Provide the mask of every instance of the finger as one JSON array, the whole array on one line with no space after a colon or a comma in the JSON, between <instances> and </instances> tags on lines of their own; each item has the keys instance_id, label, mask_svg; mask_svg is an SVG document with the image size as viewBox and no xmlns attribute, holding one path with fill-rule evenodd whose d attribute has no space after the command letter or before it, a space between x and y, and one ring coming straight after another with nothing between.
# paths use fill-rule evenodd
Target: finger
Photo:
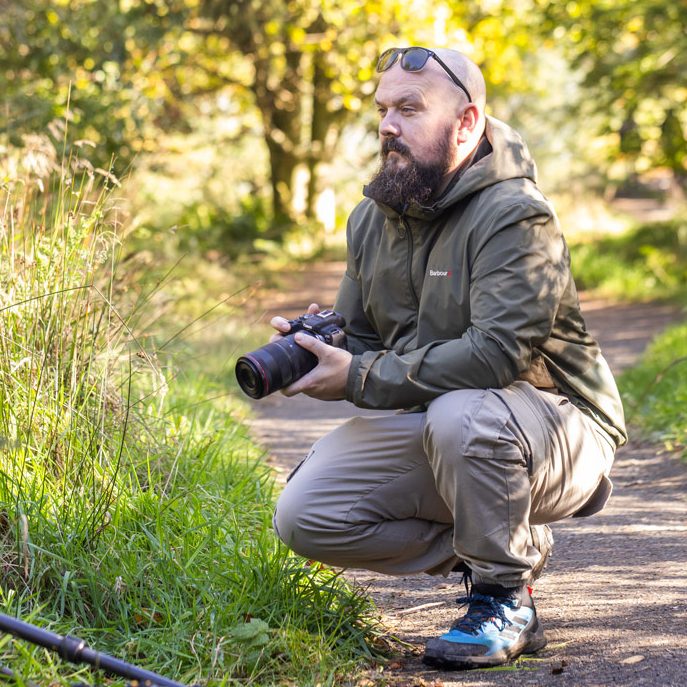
<instances>
[{"instance_id":1,"label":"finger","mask_svg":"<svg viewBox=\"0 0 687 687\"><path fill-rule=\"evenodd\" d=\"M301 383L304 378L302 378L289 386L284 388L279 391L284 396L288 397L292 397L300 393L304 384Z\"/></svg>"},{"instance_id":2,"label":"finger","mask_svg":"<svg viewBox=\"0 0 687 687\"><path fill-rule=\"evenodd\" d=\"M307 314L311 314L310 315L319 313L321 310L318 304L316 303L311 303L308 308L307 310Z\"/></svg>"},{"instance_id":3,"label":"finger","mask_svg":"<svg viewBox=\"0 0 687 687\"><path fill-rule=\"evenodd\" d=\"M288 321L284 317L276 316L271 319L270 324L272 327L282 332L288 332L290 329L290 325Z\"/></svg>"},{"instance_id":4,"label":"finger","mask_svg":"<svg viewBox=\"0 0 687 687\"><path fill-rule=\"evenodd\" d=\"M273 334L269 339L268 343L273 343L277 341L281 340L284 338L282 334Z\"/></svg>"},{"instance_id":5,"label":"finger","mask_svg":"<svg viewBox=\"0 0 687 687\"><path fill-rule=\"evenodd\" d=\"M294 337L295 341L298 345L314 354L318 357L326 352L327 344L312 336L299 332Z\"/></svg>"},{"instance_id":6,"label":"finger","mask_svg":"<svg viewBox=\"0 0 687 687\"><path fill-rule=\"evenodd\" d=\"M288 397L291 397L301 393L310 386L313 377L312 373L309 373L297 380L289 386L281 390L282 394Z\"/></svg>"}]
</instances>

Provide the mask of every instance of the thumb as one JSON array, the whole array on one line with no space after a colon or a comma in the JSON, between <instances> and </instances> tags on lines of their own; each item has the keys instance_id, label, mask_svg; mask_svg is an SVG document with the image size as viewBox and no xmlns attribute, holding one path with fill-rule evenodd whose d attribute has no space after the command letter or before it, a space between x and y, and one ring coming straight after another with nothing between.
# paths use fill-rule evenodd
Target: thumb
<instances>
[{"instance_id":1,"label":"thumb","mask_svg":"<svg viewBox=\"0 0 687 687\"><path fill-rule=\"evenodd\" d=\"M325 344L315 337L300 332L295 335L295 341L298 345L319 357L320 353L324 353L324 348Z\"/></svg>"}]
</instances>

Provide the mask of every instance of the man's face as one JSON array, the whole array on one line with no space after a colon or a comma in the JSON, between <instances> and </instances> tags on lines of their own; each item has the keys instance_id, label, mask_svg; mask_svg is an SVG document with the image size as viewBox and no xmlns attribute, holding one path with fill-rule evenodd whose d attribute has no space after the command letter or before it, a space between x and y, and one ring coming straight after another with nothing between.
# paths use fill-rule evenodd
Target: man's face
<instances>
[{"instance_id":1,"label":"man's face","mask_svg":"<svg viewBox=\"0 0 687 687\"><path fill-rule=\"evenodd\" d=\"M429 64L421 72L411 73L402 70L398 64L382 74L375 98L380 118L379 131L381 147L381 166L370 185L373 197L395 207L401 207L410 202L425 204L440 190L457 166L457 148L455 133L458 121L456 116L457 106L453 84L442 74L437 73Z\"/></svg>"}]
</instances>

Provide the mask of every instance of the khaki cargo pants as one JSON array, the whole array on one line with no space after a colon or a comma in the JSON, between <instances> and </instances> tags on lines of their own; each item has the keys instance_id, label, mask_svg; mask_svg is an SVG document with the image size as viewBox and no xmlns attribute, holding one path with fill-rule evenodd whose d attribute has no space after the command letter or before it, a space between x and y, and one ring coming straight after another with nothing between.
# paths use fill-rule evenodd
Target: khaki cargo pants
<instances>
[{"instance_id":1,"label":"khaki cargo pants","mask_svg":"<svg viewBox=\"0 0 687 687\"><path fill-rule=\"evenodd\" d=\"M354 418L317 441L308 455L290 477L278 501L273 524L280 538L297 553L333 566L362 568L394 575L422 572L447 575L461 559L471 568L474 580L514 586L527 579L540 554L531 541L529 525L549 523L574 515L588 515L601 509L611 492L608 477L616 445L597 423L577 409L566 397L538 389L521 380L504 389L460 390L447 393L433 401L426 412Z\"/></svg>"}]
</instances>

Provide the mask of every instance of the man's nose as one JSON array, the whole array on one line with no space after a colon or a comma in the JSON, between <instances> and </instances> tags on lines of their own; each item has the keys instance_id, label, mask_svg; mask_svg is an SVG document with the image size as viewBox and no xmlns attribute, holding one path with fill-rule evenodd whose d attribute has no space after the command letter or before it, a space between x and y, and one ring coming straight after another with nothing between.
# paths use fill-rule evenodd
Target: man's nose
<instances>
[{"instance_id":1,"label":"man's nose","mask_svg":"<svg viewBox=\"0 0 687 687\"><path fill-rule=\"evenodd\" d=\"M379 134L381 138L392 137L399 137L401 134L400 124L396 116L392 112L387 112L379 124Z\"/></svg>"}]
</instances>

